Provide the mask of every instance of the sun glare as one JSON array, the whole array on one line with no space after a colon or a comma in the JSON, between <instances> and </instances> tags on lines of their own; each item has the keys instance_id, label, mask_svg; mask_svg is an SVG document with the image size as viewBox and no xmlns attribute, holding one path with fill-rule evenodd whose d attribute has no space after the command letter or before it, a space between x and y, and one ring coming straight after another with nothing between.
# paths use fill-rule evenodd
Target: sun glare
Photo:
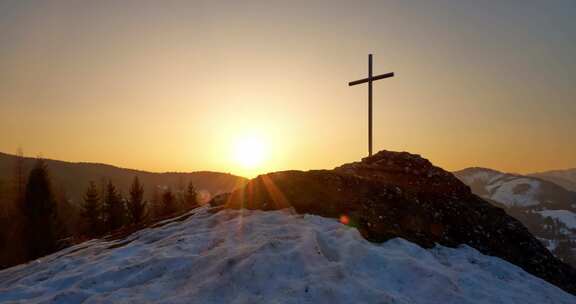
<instances>
[{"instance_id":1,"label":"sun glare","mask_svg":"<svg viewBox=\"0 0 576 304\"><path fill-rule=\"evenodd\" d=\"M254 136L250 137L246 137L238 139L235 143L234 150L234 156L237 163L246 169L256 169L262 166L267 156L268 150L266 144L262 138Z\"/></svg>"}]
</instances>

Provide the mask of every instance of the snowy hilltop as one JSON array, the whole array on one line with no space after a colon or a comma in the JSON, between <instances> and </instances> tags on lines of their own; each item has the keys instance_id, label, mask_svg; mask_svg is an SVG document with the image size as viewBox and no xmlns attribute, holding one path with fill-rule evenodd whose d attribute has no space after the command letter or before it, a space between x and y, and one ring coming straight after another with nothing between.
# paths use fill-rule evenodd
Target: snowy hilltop
<instances>
[{"instance_id":1,"label":"snowy hilltop","mask_svg":"<svg viewBox=\"0 0 576 304\"><path fill-rule=\"evenodd\" d=\"M253 179L244 187L236 190L228 195L222 195L213 199L211 204L223 208L273 210L291 207L301 214L311 214L332 218L343 218L345 222L357 228L366 239L373 242L383 242L395 238L402 238L426 248L431 248L437 244L452 247L467 245L474 248L483 254L499 257L571 293L576 295L576 270L552 255L540 241L533 236L521 222L472 193L469 187L456 178L453 174L435 166L426 159L414 154L403 152L381 151L358 162L346 164L332 170L288 171L269 173Z\"/></svg>"},{"instance_id":2,"label":"snowy hilltop","mask_svg":"<svg viewBox=\"0 0 576 304\"><path fill-rule=\"evenodd\" d=\"M122 239L89 241L27 264L0 271L0 302L7 303L279 303L551 303L575 303L575 297L499 258L483 255L467 245L451 248L438 245L428 249L398 238L379 244L371 243L364 239L357 230L332 219L317 216L297 214L290 209L275 211L224 210L218 212L202 207L183 216L160 223L153 228L147 228Z\"/></svg>"}]
</instances>

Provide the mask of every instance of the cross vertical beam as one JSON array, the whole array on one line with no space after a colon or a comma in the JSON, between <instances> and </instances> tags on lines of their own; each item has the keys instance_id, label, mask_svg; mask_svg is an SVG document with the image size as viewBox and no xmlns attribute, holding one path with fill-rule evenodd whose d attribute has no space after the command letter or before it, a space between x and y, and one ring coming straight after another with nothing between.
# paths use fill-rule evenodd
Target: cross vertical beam
<instances>
[{"instance_id":1,"label":"cross vertical beam","mask_svg":"<svg viewBox=\"0 0 576 304\"><path fill-rule=\"evenodd\" d=\"M371 156L373 151L373 108L372 104L373 96L373 81L393 77L394 73L392 72L384 74L373 76L373 69L372 65L373 61L372 58L372 54L368 54L368 78L366 78L350 82L347 84L350 86L358 85L359 84L368 83L368 142L369 156Z\"/></svg>"},{"instance_id":2,"label":"cross vertical beam","mask_svg":"<svg viewBox=\"0 0 576 304\"><path fill-rule=\"evenodd\" d=\"M373 85L372 74L372 54L369 54L368 57L368 97L368 134L369 156L372 156L373 139L372 129L373 123L372 118L373 120L372 107L372 89Z\"/></svg>"}]
</instances>

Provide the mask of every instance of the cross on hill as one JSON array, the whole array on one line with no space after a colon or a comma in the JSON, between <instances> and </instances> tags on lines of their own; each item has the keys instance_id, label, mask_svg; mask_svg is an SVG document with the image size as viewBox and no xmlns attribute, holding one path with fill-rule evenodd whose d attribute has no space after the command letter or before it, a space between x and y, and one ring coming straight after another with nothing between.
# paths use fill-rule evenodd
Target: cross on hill
<instances>
[{"instance_id":1,"label":"cross on hill","mask_svg":"<svg viewBox=\"0 0 576 304\"><path fill-rule=\"evenodd\" d=\"M393 77L394 73L392 72L375 76L372 75L372 54L368 54L368 77L366 78L350 82L349 81L349 86L352 86L368 82L368 121L369 155L370 157L372 154L372 145L373 141L372 136L373 138L372 125L373 125L372 120L372 82L378 80Z\"/></svg>"}]
</instances>

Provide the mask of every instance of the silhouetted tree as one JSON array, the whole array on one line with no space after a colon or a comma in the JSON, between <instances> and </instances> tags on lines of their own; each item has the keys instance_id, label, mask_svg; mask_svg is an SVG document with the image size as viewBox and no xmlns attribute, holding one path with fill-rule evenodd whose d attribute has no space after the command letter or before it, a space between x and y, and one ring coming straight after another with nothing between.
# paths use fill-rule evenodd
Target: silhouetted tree
<instances>
[{"instance_id":1,"label":"silhouetted tree","mask_svg":"<svg viewBox=\"0 0 576 304\"><path fill-rule=\"evenodd\" d=\"M81 214L84 219L86 219L87 233L89 236L93 236L97 235L101 233L101 218L100 197L99 192L95 183L96 182L91 181L84 195L84 203L82 207L83 209Z\"/></svg>"},{"instance_id":2,"label":"silhouetted tree","mask_svg":"<svg viewBox=\"0 0 576 304\"><path fill-rule=\"evenodd\" d=\"M150 211L151 215L152 218L156 218L161 216L162 214L162 192L157 185L153 187L152 191Z\"/></svg>"},{"instance_id":3,"label":"silhouetted tree","mask_svg":"<svg viewBox=\"0 0 576 304\"><path fill-rule=\"evenodd\" d=\"M111 181L108 181L105 192L104 197L104 207L105 227L107 231L111 231L119 228L123 226L124 222L125 210L123 202L121 197L116 188Z\"/></svg>"},{"instance_id":4,"label":"silhouetted tree","mask_svg":"<svg viewBox=\"0 0 576 304\"><path fill-rule=\"evenodd\" d=\"M184 200L186 209L190 209L194 208L198 206L197 193L196 189L191 181L188 184L185 195Z\"/></svg>"},{"instance_id":5,"label":"silhouetted tree","mask_svg":"<svg viewBox=\"0 0 576 304\"><path fill-rule=\"evenodd\" d=\"M53 194L47 168L43 160L38 159L34 167L30 172L26 186L22 212L25 218L24 239L29 259L34 259L51 253L57 250L57 233L58 227L56 213L56 204Z\"/></svg>"},{"instance_id":6,"label":"silhouetted tree","mask_svg":"<svg viewBox=\"0 0 576 304\"><path fill-rule=\"evenodd\" d=\"M162 196L162 215L164 216L172 214L176 212L176 206L175 197L170 188L169 188L164 191L164 192Z\"/></svg>"},{"instance_id":7,"label":"silhouetted tree","mask_svg":"<svg viewBox=\"0 0 576 304\"><path fill-rule=\"evenodd\" d=\"M5 243L10 246L1 247L3 252L3 261L9 260L13 263L19 263L27 260L27 248L25 232L26 219L23 214L23 210L26 188L27 171L25 165L25 160L21 146L19 147L14 160L13 175L11 183L5 183L4 192L0 194L0 203L3 209L1 216L5 219L3 224L0 228L0 234L4 234Z\"/></svg>"},{"instance_id":8,"label":"silhouetted tree","mask_svg":"<svg viewBox=\"0 0 576 304\"><path fill-rule=\"evenodd\" d=\"M15 206L22 206L25 194L25 175L24 160L23 151L20 146L17 151L17 152L14 170L14 186L15 202Z\"/></svg>"},{"instance_id":9,"label":"silhouetted tree","mask_svg":"<svg viewBox=\"0 0 576 304\"><path fill-rule=\"evenodd\" d=\"M130 198L128 202L128 209L132 222L137 224L143 221L145 216L146 203L143 199L144 195L144 191L143 187L140 183L138 177L135 177L131 186L130 191Z\"/></svg>"}]
</instances>

